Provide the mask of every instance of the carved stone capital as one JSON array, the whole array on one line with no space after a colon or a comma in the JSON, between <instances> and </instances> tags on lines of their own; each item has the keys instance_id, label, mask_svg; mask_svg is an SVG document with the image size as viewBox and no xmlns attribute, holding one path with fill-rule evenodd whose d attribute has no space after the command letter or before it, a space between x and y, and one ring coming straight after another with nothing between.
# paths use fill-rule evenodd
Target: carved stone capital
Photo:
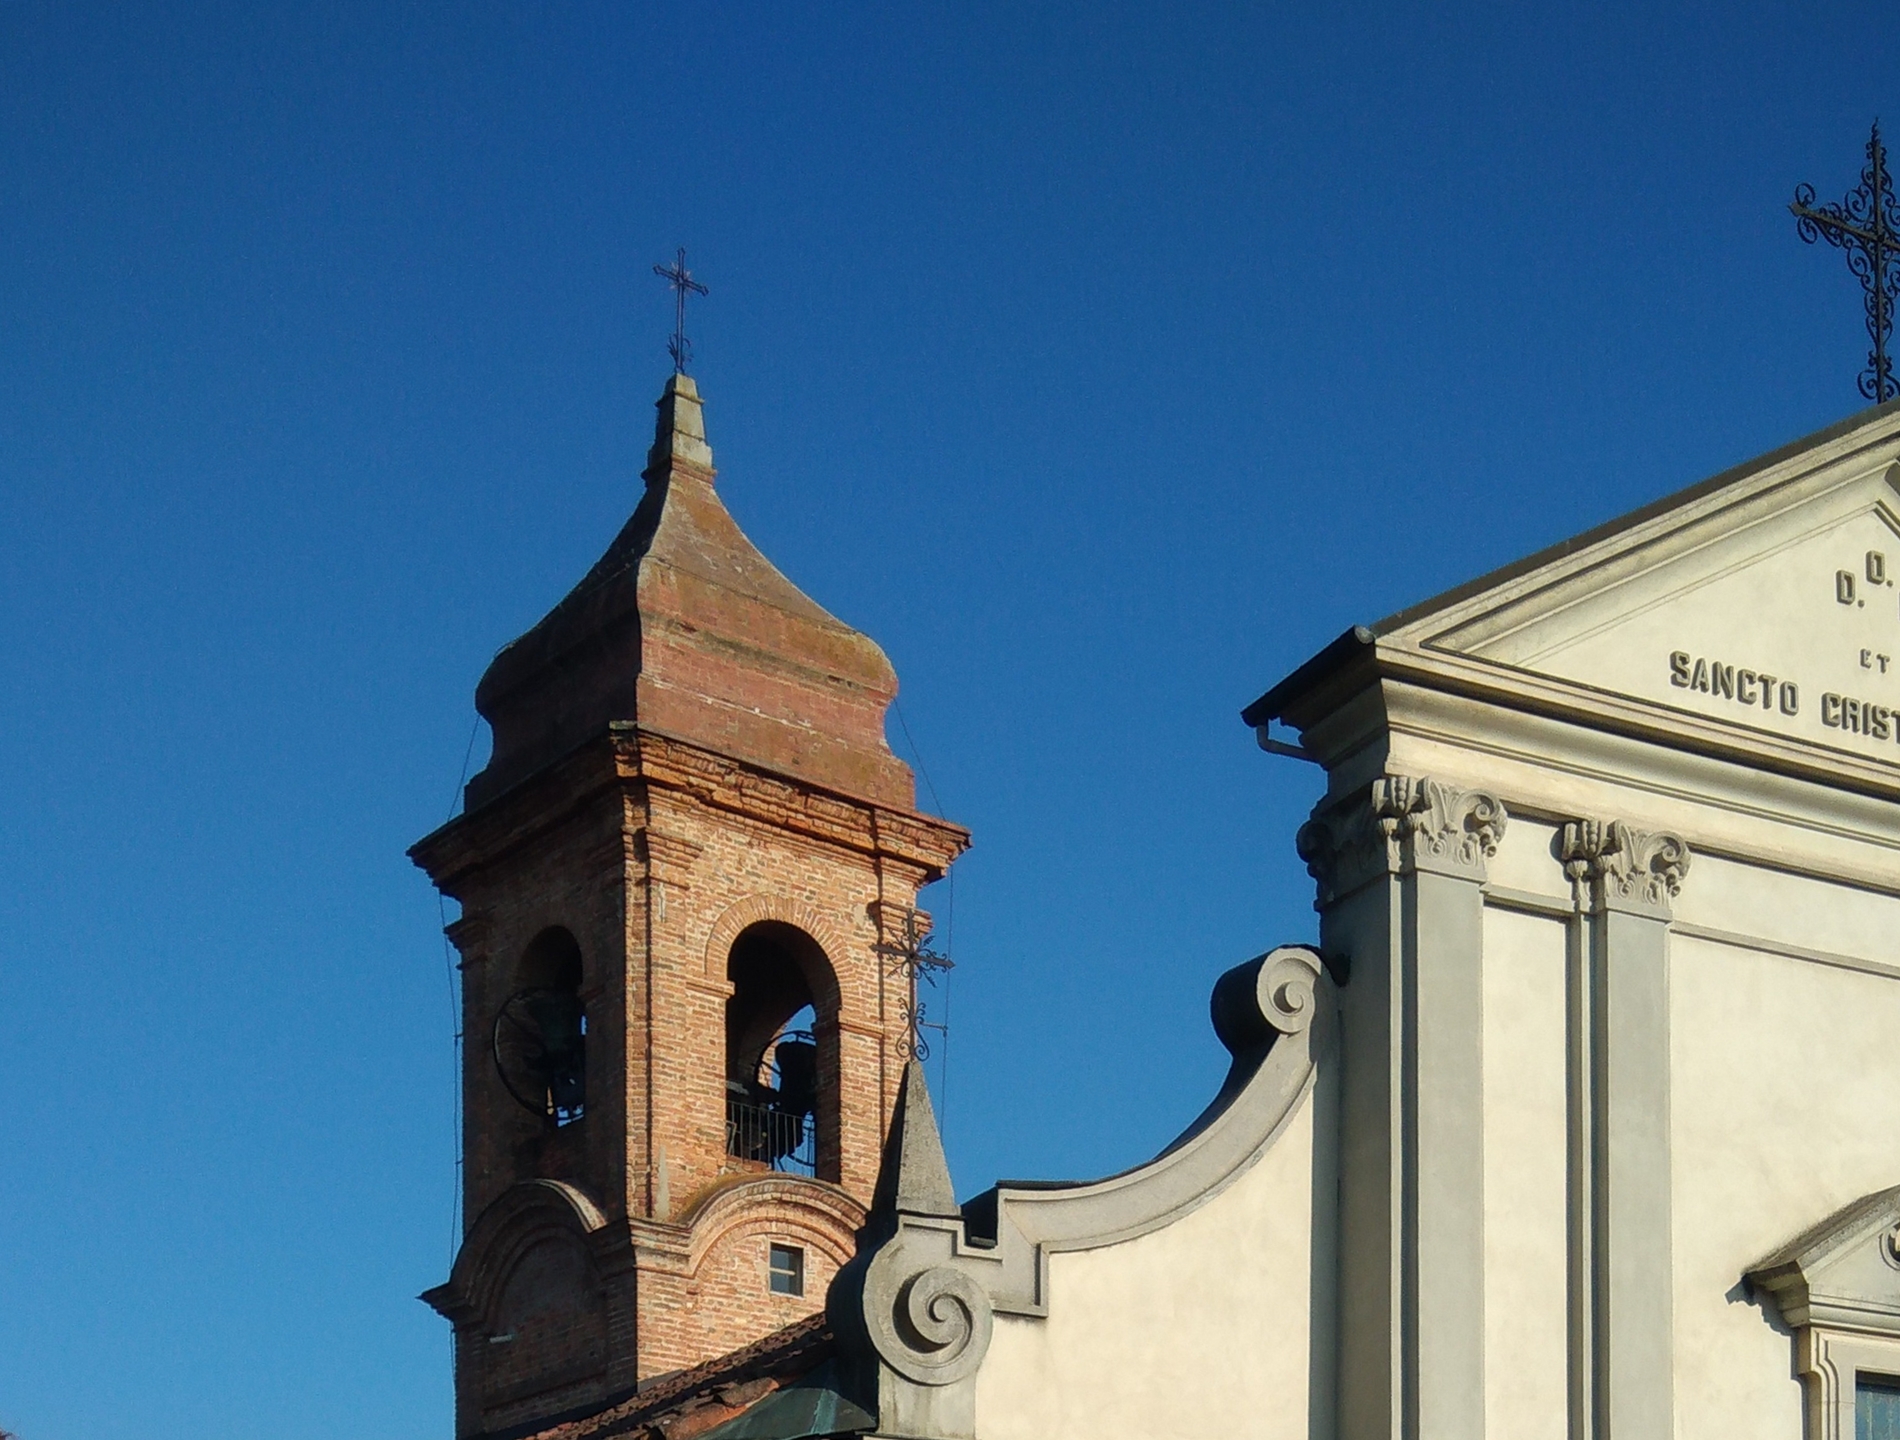
<instances>
[{"instance_id":1,"label":"carved stone capital","mask_svg":"<svg viewBox=\"0 0 1900 1440\"><path fill-rule=\"evenodd\" d=\"M1558 857L1571 881L1579 908L1586 911L1615 910L1666 918L1690 865L1690 849L1684 840L1670 833L1640 831L1623 821L1583 819L1565 823L1558 837Z\"/></svg>"},{"instance_id":2,"label":"carved stone capital","mask_svg":"<svg viewBox=\"0 0 1900 1440\"><path fill-rule=\"evenodd\" d=\"M463 966L485 959L485 953L493 928L486 916L465 915L447 924L443 931L461 957Z\"/></svg>"},{"instance_id":3,"label":"carved stone capital","mask_svg":"<svg viewBox=\"0 0 1900 1440\"><path fill-rule=\"evenodd\" d=\"M1508 823L1506 808L1495 796L1480 790L1466 790L1432 778L1391 775L1374 779L1367 791L1344 802L1319 808L1296 836L1296 848L1320 887L1316 908L1323 908L1381 875L1398 875L1419 869L1483 882L1489 857L1494 855Z\"/></svg>"}]
</instances>

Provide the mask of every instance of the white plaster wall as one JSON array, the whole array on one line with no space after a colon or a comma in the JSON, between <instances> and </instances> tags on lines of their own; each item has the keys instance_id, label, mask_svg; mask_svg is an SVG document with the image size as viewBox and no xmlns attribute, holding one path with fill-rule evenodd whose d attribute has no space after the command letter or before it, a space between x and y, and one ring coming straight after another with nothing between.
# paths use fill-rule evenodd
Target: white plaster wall
<instances>
[{"instance_id":1,"label":"white plaster wall","mask_svg":"<svg viewBox=\"0 0 1900 1440\"><path fill-rule=\"evenodd\" d=\"M1679 935L1671 939L1673 1215L1677 1435L1693 1440L1796 1440L1802 1433L1799 1384L1792 1376L1792 1341L1738 1287L1748 1265L1853 1198L1900 1181L1894 1118L1900 1115L1900 980ZM1890 955L1900 933L1900 903L1867 895L1848 903L1840 888L1696 861L1679 907L1735 930L1762 928L1828 938L1832 945L1865 944ZM1884 909L1887 940L1865 927ZM1731 908L1710 912L1715 899L1725 894Z\"/></svg>"},{"instance_id":2,"label":"white plaster wall","mask_svg":"<svg viewBox=\"0 0 1900 1440\"><path fill-rule=\"evenodd\" d=\"M1171 1225L1119 1245L1052 1256L1047 1319L998 1316L992 1344L977 1380L977 1430L983 1440L1210 1440L1214 1437L1308 1440L1308 1363L1314 1102L1310 1094L1284 1131L1256 1164L1214 1199Z\"/></svg>"},{"instance_id":3,"label":"white plaster wall","mask_svg":"<svg viewBox=\"0 0 1900 1440\"><path fill-rule=\"evenodd\" d=\"M1567 927L1553 919L1488 908L1483 921L1485 1377L1487 1434L1509 1440L1565 1440L1567 1433L1568 1342Z\"/></svg>"},{"instance_id":4,"label":"white plaster wall","mask_svg":"<svg viewBox=\"0 0 1900 1440\"><path fill-rule=\"evenodd\" d=\"M1691 874L1673 909L1676 919L1812 950L1829 951L1900 969L1900 900L1847 884L1838 884L1700 853L1693 858Z\"/></svg>"},{"instance_id":5,"label":"white plaster wall","mask_svg":"<svg viewBox=\"0 0 1900 1440\"><path fill-rule=\"evenodd\" d=\"M1552 851L1557 827L1512 815L1497 852L1487 864L1487 878L1491 885L1557 899L1568 899L1571 887Z\"/></svg>"}]
</instances>

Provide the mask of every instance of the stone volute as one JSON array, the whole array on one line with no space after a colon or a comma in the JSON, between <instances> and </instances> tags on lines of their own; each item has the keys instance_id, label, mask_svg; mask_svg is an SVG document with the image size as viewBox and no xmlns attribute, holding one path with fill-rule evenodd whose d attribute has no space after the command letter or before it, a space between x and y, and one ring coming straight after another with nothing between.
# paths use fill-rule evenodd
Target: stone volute
<instances>
[{"instance_id":1,"label":"stone volute","mask_svg":"<svg viewBox=\"0 0 1900 1440\"><path fill-rule=\"evenodd\" d=\"M677 373L665 385L641 503L598 563L540 623L500 652L479 684L475 704L494 732L493 758L467 789L472 809L601 732L610 721L627 721L860 798L909 809L914 803L913 777L888 748L882 726L897 685L894 669L875 641L835 619L785 578L739 529L717 494L700 397L692 378Z\"/></svg>"}]
</instances>

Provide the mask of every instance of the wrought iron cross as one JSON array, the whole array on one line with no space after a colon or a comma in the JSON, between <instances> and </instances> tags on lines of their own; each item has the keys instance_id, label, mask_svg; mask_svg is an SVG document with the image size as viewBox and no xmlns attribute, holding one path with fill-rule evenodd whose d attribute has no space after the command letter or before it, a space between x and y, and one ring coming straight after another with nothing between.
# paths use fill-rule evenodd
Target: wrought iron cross
<instances>
[{"instance_id":1,"label":"wrought iron cross","mask_svg":"<svg viewBox=\"0 0 1900 1440\"><path fill-rule=\"evenodd\" d=\"M1801 238L1809 244L1821 239L1846 253L1850 271L1860 280L1865 292L1866 325L1873 344L1867 368L1858 379L1860 393L1877 404L1900 396L1888 347L1892 333L1896 298L1900 298L1900 212L1887 166L1886 152L1876 121L1866 148L1867 161L1857 186L1842 202L1817 205L1812 185L1798 185L1791 207Z\"/></svg>"},{"instance_id":2,"label":"wrought iron cross","mask_svg":"<svg viewBox=\"0 0 1900 1440\"><path fill-rule=\"evenodd\" d=\"M878 944L877 951L893 961L887 975L905 979L907 995L899 1001L900 1018L904 1021L906 1033L896 1044L899 1059L928 1060L931 1051L921 1032L928 1029L947 1036L947 1024L926 1020L926 1004L917 996L917 983L920 979L935 988L937 974L954 969L954 961L924 944L930 932L918 930L918 910L907 908L904 917L904 933L900 940Z\"/></svg>"},{"instance_id":3,"label":"wrought iron cross","mask_svg":"<svg viewBox=\"0 0 1900 1440\"><path fill-rule=\"evenodd\" d=\"M675 373L685 374L691 361L691 345L686 336L684 326L686 302L689 291L703 296L709 293L705 285L695 280L685 266L686 254L682 246L677 252L676 261L670 266L656 264L653 268L654 273L667 281L676 296L676 328L668 343L668 350L674 362Z\"/></svg>"}]
</instances>

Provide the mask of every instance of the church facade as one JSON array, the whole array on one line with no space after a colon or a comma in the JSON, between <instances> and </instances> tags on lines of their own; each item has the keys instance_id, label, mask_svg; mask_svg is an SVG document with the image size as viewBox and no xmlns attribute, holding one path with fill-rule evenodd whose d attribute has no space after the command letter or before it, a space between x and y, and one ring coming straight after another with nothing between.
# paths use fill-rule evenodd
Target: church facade
<instances>
[{"instance_id":1,"label":"church facade","mask_svg":"<svg viewBox=\"0 0 1900 1440\"><path fill-rule=\"evenodd\" d=\"M1154 1161L1093 1184L1005 1183L959 1201L906 1037L919 888L953 861L968 836L918 811L880 727L894 684L880 653L797 594L721 517L690 381L668 387L643 506L594 576L493 667L479 697L497 748L462 817L414 852L463 909L469 1231L449 1282L426 1297L456 1324L458 1435L764 1440L855 1434L939 1440L1247 1435L1305 1440L1880 1440L1900 1433L1900 491L1900 403L1879 408L1371 626L1352 628L1242 713L1265 748L1315 761L1324 789L1293 848L1313 875L1319 944L1278 946L1220 976L1209 999L1213 1035L1233 1059L1220 1093ZM807 1174L779 1153L788 1114L816 1139ZM773 1287L798 1250L804 1293Z\"/></svg>"}]
</instances>

